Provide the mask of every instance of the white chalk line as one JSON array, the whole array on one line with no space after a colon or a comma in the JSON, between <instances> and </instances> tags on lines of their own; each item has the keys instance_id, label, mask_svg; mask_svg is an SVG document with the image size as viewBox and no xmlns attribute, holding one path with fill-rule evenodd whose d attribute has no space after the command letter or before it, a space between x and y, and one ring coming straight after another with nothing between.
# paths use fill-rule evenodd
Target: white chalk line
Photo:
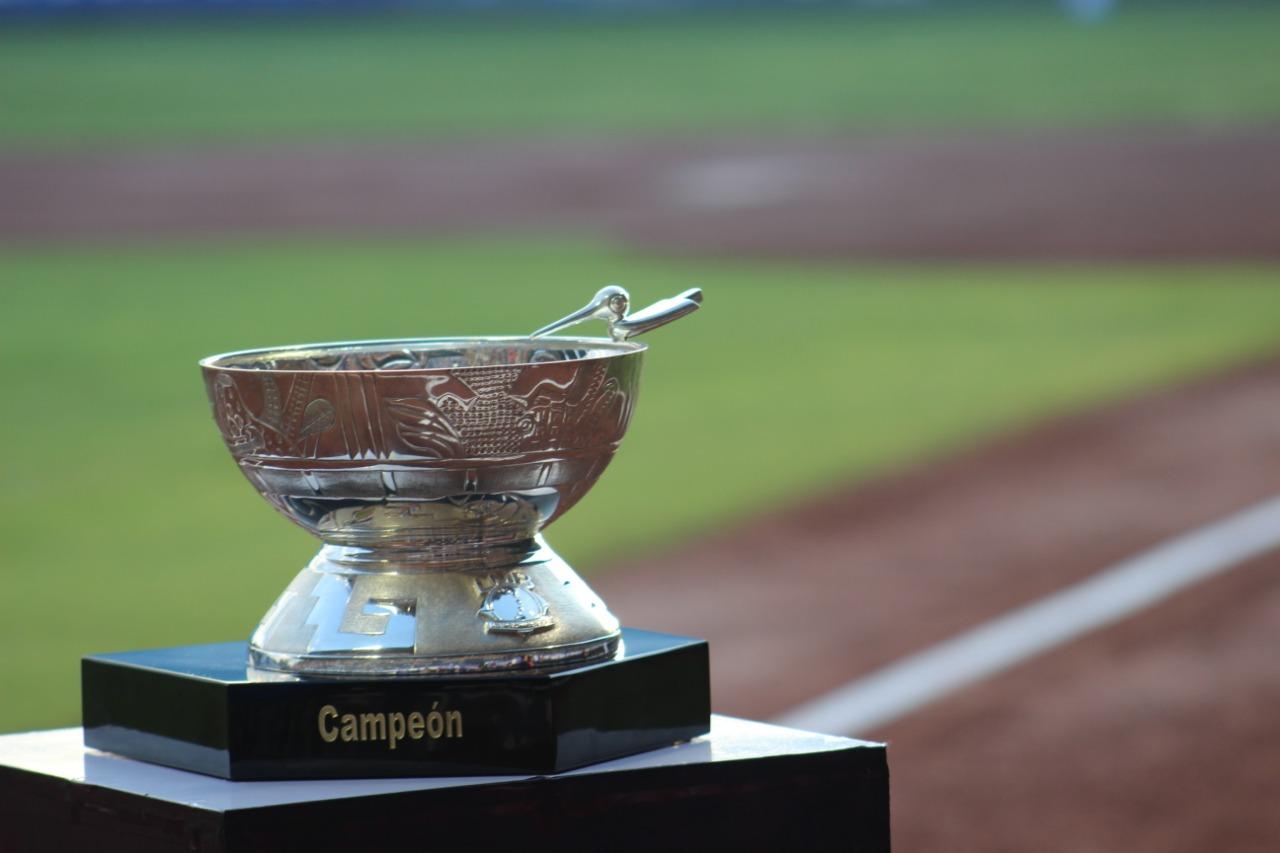
<instances>
[{"instance_id":1,"label":"white chalk line","mask_svg":"<svg viewBox=\"0 0 1280 853\"><path fill-rule=\"evenodd\" d=\"M1051 595L986 622L927 649L908 656L788 711L774 722L786 726L837 735L861 735L939 699L1090 632L1121 621L1202 580L1242 564L1280 545L1280 497L1276 497L1170 540Z\"/></svg>"}]
</instances>

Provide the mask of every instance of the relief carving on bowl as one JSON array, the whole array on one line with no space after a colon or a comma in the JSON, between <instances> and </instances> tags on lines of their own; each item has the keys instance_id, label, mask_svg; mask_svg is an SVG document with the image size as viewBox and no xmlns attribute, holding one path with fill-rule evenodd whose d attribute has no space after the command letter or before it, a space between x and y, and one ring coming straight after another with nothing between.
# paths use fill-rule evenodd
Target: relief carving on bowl
<instances>
[{"instance_id":1,"label":"relief carving on bowl","mask_svg":"<svg viewBox=\"0 0 1280 853\"><path fill-rule=\"evenodd\" d=\"M211 388L215 418L229 447L237 456L258 454L314 456L319 444L318 436L335 425L336 410L330 400L310 395L314 377L302 374L292 378L283 399L276 378L268 373L255 377L262 404L256 414L246 403L239 387L229 374L216 375Z\"/></svg>"},{"instance_id":2,"label":"relief carving on bowl","mask_svg":"<svg viewBox=\"0 0 1280 853\"><path fill-rule=\"evenodd\" d=\"M249 456L363 460L392 459L460 459L511 456L532 452L605 446L619 440L629 420L633 399L605 362L579 364L501 366L461 369L426 375L359 373L327 370L295 371L278 377L271 372L215 373L208 384L216 420L229 447L238 458Z\"/></svg>"},{"instance_id":3,"label":"relief carving on bowl","mask_svg":"<svg viewBox=\"0 0 1280 853\"><path fill-rule=\"evenodd\" d=\"M576 367L566 382L544 376L529 389L521 389L521 368L497 367L469 370L462 376L428 376L422 396L387 399L386 406L402 442L425 456L442 459L499 456L566 447L594 447L616 439L629 413L629 401L616 379L607 376L605 364Z\"/></svg>"}]
</instances>

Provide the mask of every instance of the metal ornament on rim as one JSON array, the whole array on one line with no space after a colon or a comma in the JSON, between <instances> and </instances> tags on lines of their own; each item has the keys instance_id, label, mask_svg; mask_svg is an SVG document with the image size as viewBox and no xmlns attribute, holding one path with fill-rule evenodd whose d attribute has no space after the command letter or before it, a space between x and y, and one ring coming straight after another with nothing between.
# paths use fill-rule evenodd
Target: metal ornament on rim
<instances>
[{"instance_id":1,"label":"metal ornament on rim","mask_svg":"<svg viewBox=\"0 0 1280 853\"><path fill-rule=\"evenodd\" d=\"M200 362L216 422L242 473L278 511L325 543L264 616L250 641L250 662L257 670L338 676L501 672L605 659L617 652L620 623L570 566L547 546L540 531L579 501L609 464L631 420L645 346L628 340L699 308L702 292L692 290L631 314L625 289L610 285L580 310L525 337L448 338L315 344L214 355ZM610 339L546 336L594 317L608 322Z\"/></svg>"}]
</instances>

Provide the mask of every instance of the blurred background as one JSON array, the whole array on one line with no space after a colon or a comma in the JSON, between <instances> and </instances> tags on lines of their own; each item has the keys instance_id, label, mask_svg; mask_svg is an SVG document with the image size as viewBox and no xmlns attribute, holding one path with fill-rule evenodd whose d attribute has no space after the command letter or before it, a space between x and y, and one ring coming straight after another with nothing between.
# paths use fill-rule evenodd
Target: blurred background
<instances>
[{"instance_id":1,"label":"blurred background","mask_svg":"<svg viewBox=\"0 0 1280 853\"><path fill-rule=\"evenodd\" d=\"M623 450L589 498L550 531L553 545L590 579L625 623L709 637L716 712L796 721L795 708L1273 496L1280 460L1280 7L1277 3L1071 0L821 3L262 0L0 0L0 578L0 732L77 724L81 654L243 638L317 545L274 514L238 474L213 425L195 361L216 351L319 340L527 332L580 305L603 283L621 282L642 305L696 284L707 291L706 311L650 338L643 397ZM1220 558L1214 576L898 712L826 729L889 741L898 850L1274 850L1280 842L1280 558L1264 547L1251 559Z\"/></svg>"}]
</instances>

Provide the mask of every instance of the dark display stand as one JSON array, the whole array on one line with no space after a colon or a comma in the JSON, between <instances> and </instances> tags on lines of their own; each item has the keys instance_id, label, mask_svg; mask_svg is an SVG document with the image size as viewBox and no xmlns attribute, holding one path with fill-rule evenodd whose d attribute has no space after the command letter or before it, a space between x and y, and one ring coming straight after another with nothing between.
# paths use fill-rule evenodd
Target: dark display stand
<instances>
[{"instance_id":1,"label":"dark display stand","mask_svg":"<svg viewBox=\"0 0 1280 853\"><path fill-rule=\"evenodd\" d=\"M708 653L705 641L627 628L623 634L623 651L611 661L553 671L464 677L258 680L247 669L246 643L228 643L90 656L82 664L83 721L87 746L155 763L236 780L344 778L558 772L691 739L708 731L710 711Z\"/></svg>"},{"instance_id":2,"label":"dark display stand","mask_svg":"<svg viewBox=\"0 0 1280 853\"><path fill-rule=\"evenodd\" d=\"M243 853L465 850L541 851L646 850L889 850L888 772L884 745L807 733L730 718L714 717L711 734L686 743L553 776L231 782L85 749L80 728L0 736L0 850L38 853L88 850L97 853Z\"/></svg>"}]
</instances>

